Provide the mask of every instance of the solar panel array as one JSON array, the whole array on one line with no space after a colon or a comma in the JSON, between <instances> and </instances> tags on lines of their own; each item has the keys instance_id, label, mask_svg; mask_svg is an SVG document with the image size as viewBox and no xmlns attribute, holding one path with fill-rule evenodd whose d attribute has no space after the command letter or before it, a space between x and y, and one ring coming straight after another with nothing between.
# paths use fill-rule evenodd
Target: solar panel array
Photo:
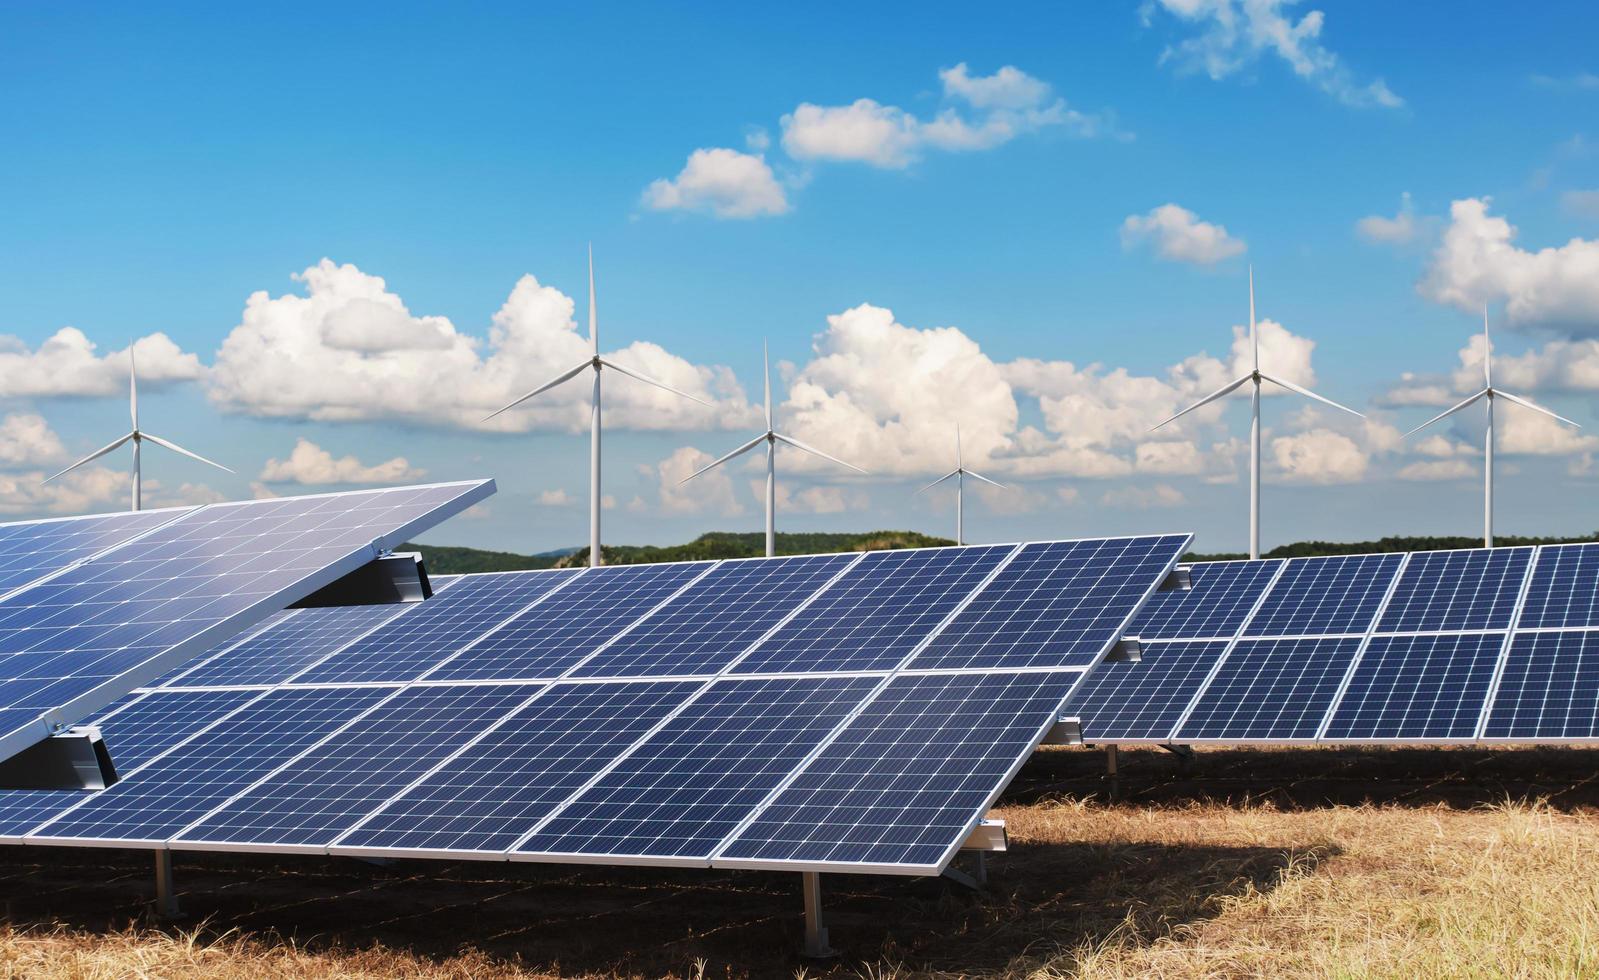
<instances>
[{"instance_id":1,"label":"solar panel array","mask_svg":"<svg viewBox=\"0 0 1599 980\"><path fill-rule=\"evenodd\" d=\"M1281 560L1206 563L1192 566L1192 591L1159 593L1128 630L1144 639L1141 661L1103 663L1073 695L1062 712L1080 718L1085 741L1106 743L1381 743L1546 742L1599 740L1599 543Z\"/></svg>"},{"instance_id":2,"label":"solar panel array","mask_svg":"<svg viewBox=\"0 0 1599 980\"><path fill-rule=\"evenodd\" d=\"M8 794L0 793L0 831L39 844L821 870L925 874L940 871L1056 718L1063 699L1117 640L1190 543L1187 534L1156 537L461 576L441 583L433 599L380 613L365 608L292 610L258 631L168 675L137 695L137 704L174 706L168 744L137 760L122 782L45 813L36 799L5 823ZM108 747L119 762L124 708L102 721Z\"/></svg>"},{"instance_id":3,"label":"solar panel array","mask_svg":"<svg viewBox=\"0 0 1599 980\"><path fill-rule=\"evenodd\" d=\"M17 548L5 571L17 585L0 597L0 758L6 758L97 710L136 687L374 559L377 554L494 492L492 480L216 504L196 508L0 526L0 554L10 543Z\"/></svg>"}]
</instances>

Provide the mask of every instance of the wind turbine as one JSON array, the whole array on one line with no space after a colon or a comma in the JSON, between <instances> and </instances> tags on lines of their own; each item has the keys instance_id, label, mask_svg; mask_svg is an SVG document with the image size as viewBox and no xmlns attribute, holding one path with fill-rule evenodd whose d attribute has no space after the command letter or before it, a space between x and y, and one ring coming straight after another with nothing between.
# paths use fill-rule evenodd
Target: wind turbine
<instances>
[{"instance_id":1,"label":"wind turbine","mask_svg":"<svg viewBox=\"0 0 1599 980\"><path fill-rule=\"evenodd\" d=\"M1252 363L1251 371L1154 426L1151 431L1157 430L1169 423L1201 407L1226 396L1245 384L1251 384L1250 489L1250 559L1260 558L1260 531L1259 516L1261 443L1260 404L1262 382L1268 382L1362 418L1362 414L1293 383L1264 373L1260 369L1259 347L1256 323L1252 265L1249 270L1249 320Z\"/></svg>"},{"instance_id":2,"label":"wind turbine","mask_svg":"<svg viewBox=\"0 0 1599 980\"><path fill-rule=\"evenodd\" d=\"M709 404L701 399L623 366L600 355L598 348L597 319L592 252L590 245L588 257L588 322L591 352L587 359L553 379L535 388L487 416L485 422L548 390L558 386L588 370L593 370L591 402L591 447L590 566L598 566L602 563L600 544L601 503L601 417L602 413L601 374L603 368L609 368L624 375L703 405Z\"/></svg>"},{"instance_id":3,"label":"wind turbine","mask_svg":"<svg viewBox=\"0 0 1599 980\"><path fill-rule=\"evenodd\" d=\"M1495 398L1501 398L1541 413L1560 422L1580 428L1579 424L1554 413L1521 397L1494 387L1491 378L1491 362L1492 346L1489 331L1488 308L1484 305L1484 332L1486 347L1484 354L1484 388L1407 433L1406 437L1466 408L1479 400L1483 400L1486 407L1487 428L1484 441L1485 466L1484 483L1484 546L1491 548L1493 544L1493 478Z\"/></svg>"},{"instance_id":4,"label":"wind turbine","mask_svg":"<svg viewBox=\"0 0 1599 980\"><path fill-rule=\"evenodd\" d=\"M953 477L956 481L956 508L957 528L956 545L964 544L963 535L963 488L964 478L968 476L1002 489L1008 488L974 471L964 468L959 427L957 423L956 432L957 466L955 470L949 472L917 491L917 496Z\"/></svg>"},{"instance_id":5,"label":"wind turbine","mask_svg":"<svg viewBox=\"0 0 1599 980\"><path fill-rule=\"evenodd\" d=\"M710 463L681 480L680 485L765 443L766 447L765 526L765 555L772 558L775 553L775 447L779 442L864 474L866 471L788 436L775 431L773 427L768 354L763 340L763 372L765 432Z\"/></svg>"},{"instance_id":6,"label":"wind turbine","mask_svg":"<svg viewBox=\"0 0 1599 980\"><path fill-rule=\"evenodd\" d=\"M137 392L136 364L133 346L130 342L129 350L130 364L130 413L132 430L111 443L81 459L43 481L47 483L111 452L131 441L133 446L133 458L131 500L131 510L139 511L142 505L141 444L147 440L155 444L230 473L235 472L227 467L201 456L158 436L141 430L139 426Z\"/></svg>"}]
</instances>

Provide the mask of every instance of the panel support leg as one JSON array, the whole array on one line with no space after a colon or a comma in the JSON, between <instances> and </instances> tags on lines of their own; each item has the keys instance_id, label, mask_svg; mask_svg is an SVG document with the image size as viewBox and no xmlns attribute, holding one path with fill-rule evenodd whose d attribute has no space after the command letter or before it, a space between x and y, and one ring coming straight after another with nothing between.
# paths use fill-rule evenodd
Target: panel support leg
<instances>
[{"instance_id":1,"label":"panel support leg","mask_svg":"<svg viewBox=\"0 0 1599 980\"><path fill-rule=\"evenodd\" d=\"M171 919L179 917L181 912L175 895L171 852L165 849L155 850L155 900L153 910L157 919Z\"/></svg>"},{"instance_id":2,"label":"panel support leg","mask_svg":"<svg viewBox=\"0 0 1599 980\"><path fill-rule=\"evenodd\" d=\"M820 881L820 874L816 872L802 872L805 919L805 930L802 954L808 958L826 958L836 955L835 951L829 946L827 929L822 925L822 911Z\"/></svg>"},{"instance_id":3,"label":"panel support leg","mask_svg":"<svg viewBox=\"0 0 1599 980\"><path fill-rule=\"evenodd\" d=\"M1191 746L1185 745L1161 744L1162 748L1176 756L1178 761L1178 772L1184 776L1191 772L1194 752Z\"/></svg>"},{"instance_id":4,"label":"panel support leg","mask_svg":"<svg viewBox=\"0 0 1599 980\"><path fill-rule=\"evenodd\" d=\"M1114 744L1105 745L1108 788L1109 799L1113 802L1119 801L1120 793L1118 761L1118 746Z\"/></svg>"}]
</instances>

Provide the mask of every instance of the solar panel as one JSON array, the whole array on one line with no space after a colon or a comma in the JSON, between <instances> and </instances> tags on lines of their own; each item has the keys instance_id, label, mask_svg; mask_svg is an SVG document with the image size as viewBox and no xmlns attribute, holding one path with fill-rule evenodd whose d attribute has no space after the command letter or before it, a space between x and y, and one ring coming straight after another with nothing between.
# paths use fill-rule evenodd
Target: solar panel
<instances>
[{"instance_id":1,"label":"solar panel","mask_svg":"<svg viewBox=\"0 0 1599 980\"><path fill-rule=\"evenodd\" d=\"M388 800L490 724L527 701L541 687L522 685L411 687L378 704L351 723L174 836L171 847L231 850L325 846L378 805Z\"/></svg>"},{"instance_id":2,"label":"solar panel","mask_svg":"<svg viewBox=\"0 0 1599 980\"><path fill-rule=\"evenodd\" d=\"M1534 548L1498 548L1412 553L1378 625L1378 632L1447 631L1506 629L1509 625Z\"/></svg>"},{"instance_id":3,"label":"solar panel","mask_svg":"<svg viewBox=\"0 0 1599 980\"><path fill-rule=\"evenodd\" d=\"M1364 651L1341 701L1333 712L1322 738L1336 740L1458 740L1474 738L1488 690L1505 639L1502 633L1421 636L1376 636Z\"/></svg>"},{"instance_id":4,"label":"solar panel","mask_svg":"<svg viewBox=\"0 0 1599 980\"><path fill-rule=\"evenodd\" d=\"M688 859L702 865L717 845L881 683L880 677L724 680L714 684L515 849L518 854L565 860L614 856Z\"/></svg>"},{"instance_id":5,"label":"solar panel","mask_svg":"<svg viewBox=\"0 0 1599 980\"><path fill-rule=\"evenodd\" d=\"M1235 635L1284 562L1280 560L1198 562L1190 568L1191 586L1189 590L1171 589L1155 593L1128 629L1129 634L1148 640L1163 639L1229 639Z\"/></svg>"},{"instance_id":6,"label":"solar panel","mask_svg":"<svg viewBox=\"0 0 1599 980\"><path fill-rule=\"evenodd\" d=\"M1093 670L1060 711L1063 717L1078 716L1085 742L1128 741L1168 741L1182 715L1229 644L1224 641L1156 641L1143 645L1141 661L1104 662Z\"/></svg>"},{"instance_id":7,"label":"solar panel","mask_svg":"<svg viewBox=\"0 0 1599 980\"><path fill-rule=\"evenodd\" d=\"M330 853L362 855L459 857L488 856L503 859L506 851L558 806L703 686L701 682L630 682L554 685L411 786L335 842Z\"/></svg>"},{"instance_id":8,"label":"solar panel","mask_svg":"<svg viewBox=\"0 0 1599 980\"><path fill-rule=\"evenodd\" d=\"M77 562L82 561L192 511L190 507L162 509L0 524L0 596Z\"/></svg>"},{"instance_id":9,"label":"solar panel","mask_svg":"<svg viewBox=\"0 0 1599 980\"><path fill-rule=\"evenodd\" d=\"M1244 632L1246 636L1280 636L1366 633L1404 557L1399 553L1291 560Z\"/></svg>"},{"instance_id":10,"label":"solar panel","mask_svg":"<svg viewBox=\"0 0 1599 980\"><path fill-rule=\"evenodd\" d=\"M953 668L966 669L1084 666L1093 664L1175 563L1191 541L1189 534L1025 545L977 596L908 665L915 669Z\"/></svg>"},{"instance_id":11,"label":"solar panel","mask_svg":"<svg viewBox=\"0 0 1599 980\"><path fill-rule=\"evenodd\" d=\"M46 737L57 725L70 724L174 666L372 560L378 547L390 546L493 492L492 482L448 484L211 505L194 510L104 554L0 600L0 682L0 759Z\"/></svg>"},{"instance_id":12,"label":"solar panel","mask_svg":"<svg viewBox=\"0 0 1599 980\"><path fill-rule=\"evenodd\" d=\"M1363 642L1361 637L1240 640L1233 648L1180 727L1176 741L1297 741L1314 739L1352 661Z\"/></svg>"},{"instance_id":13,"label":"solar panel","mask_svg":"<svg viewBox=\"0 0 1599 980\"><path fill-rule=\"evenodd\" d=\"M1547 742L1599 739L1599 632L1591 631L1520 633L1513 639L1482 735L1488 739ZM1540 556L1539 565L1541 570L1546 557ZM1547 615L1543 621L1561 618Z\"/></svg>"},{"instance_id":14,"label":"solar panel","mask_svg":"<svg viewBox=\"0 0 1599 980\"><path fill-rule=\"evenodd\" d=\"M1518 626L1523 629L1599 626L1599 544L1545 546L1541 547Z\"/></svg>"},{"instance_id":15,"label":"solar panel","mask_svg":"<svg viewBox=\"0 0 1599 980\"><path fill-rule=\"evenodd\" d=\"M648 619L582 664L572 674L577 677L683 676L714 674L729 664L761 636L797 609L861 555L846 554L781 558L732 560L722 563L654 612Z\"/></svg>"},{"instance_id":16,"label":"solar panel","mask_svg":"<svg viewBox=\"0 0 1599 980\"><path fill-rule=\"evenodd\" d=\"M875 871L903 874L938 873L1055 720L1062 700L1080 675L1075 672L906 675L897 677L714 858L712 866Z\"/></svg>"},{"instance_id":17,"label":"solar panel","mask_svg":"<svg viewBox=\"0 0 1599 980\"><path fill-rule=\"evenodd\" d=\"M581 577L508 623L429 676L439 680L522 680L555 679L644 617L649 611L713 568L712 563L672 563L664 564L604 566L587 570Z\"/></svg>"},{"instance_id":18,"label":"solar panel","mask_svg":"<svg viewBox=\"0 0 1599 980\"><path fill-rule=\"evenodd\" d=\"M760 673L882 670L894 668L1016 549L1012 544L1004 546L884 551L870 553L849 570L820 597L764 641L734 669L738 673Z\"/></svg>"}]
</instances>

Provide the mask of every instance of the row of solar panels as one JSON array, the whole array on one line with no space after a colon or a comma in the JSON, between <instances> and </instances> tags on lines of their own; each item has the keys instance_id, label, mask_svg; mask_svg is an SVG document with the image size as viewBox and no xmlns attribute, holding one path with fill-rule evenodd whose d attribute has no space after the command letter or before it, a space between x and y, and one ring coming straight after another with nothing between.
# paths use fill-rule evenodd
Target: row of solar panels
<instances>
[{"instance_id":1,"label":"row of solar panels","mask_svg":"<svg viewBox=\"0 0 1599 980\"><path fill-rule=\"evenodd\" d=\"M436 596L418 605L294 610L95 719L125 779L99 794L0 793L0 838L35 843L928 873L941 869L1058 716L1061 701L1113 644L1189 543L1186 534L1159 537L470 576L440 582Z\"/></svg>"},{"instance_id":2,"label":"row of solar panels","mask_svg":"<svg viewBox=\"0 0 1599 980\"><path fill-rule=\"evenodd\" d=\"M1105 663L1073 694L1062 713L1079 718L1085 741L1103 743L1554 742L1599 740L1599 544L1199 564L1191 568L1192 591L1156 595L1129 630L1144 640L1141 661Z\"/></svg>"}]
</instances>

